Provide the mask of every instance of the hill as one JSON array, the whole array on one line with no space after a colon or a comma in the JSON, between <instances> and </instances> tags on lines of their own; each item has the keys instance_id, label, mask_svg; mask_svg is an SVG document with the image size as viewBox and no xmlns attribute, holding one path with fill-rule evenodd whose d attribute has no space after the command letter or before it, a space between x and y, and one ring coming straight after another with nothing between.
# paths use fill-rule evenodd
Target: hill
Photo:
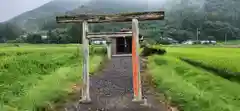
<instances>
[{"instance_id":1,"label":"hill","mask_svg":"<svg viewBox=\"0 0 240 111\"><path fill-rule=\"evenodd\" d=\"M151 2L140 0L130 0L132 1L126 0L117 1L111 0L91 0L90 2L85 5L83 5L72 11L68 11L67 14L74 14L89 13L93 14L102 13L112 13L129 12L135 12L151 10L160 9L158 8L162 7L160 3L157 7L155 4L155 3L159 3L159 1L149 1Z\"/></svg>"},{"instance_id":2,"label":"hill","mask_svg":"<svg viewBox=\"0 0 240 111\"><path fill-rule=\"evenodd\" d=\"M49 23L55 25L57 25L52 22L55 22L55 16L58 15L71 14L92 13L111 13L128 12L141 11L154 10L154 8L162 7L160 6L162 5L157 5L155 4L160 4L159 1L150 2L141 0L134 0L130 1L124 0L119 1L107 0L90 0L90 1L86 3L82 1L78 0L54 0L30 11L24 13L15 17L8 21L6 22L10 23L15 24L28 32L33 32L41 30L41 29L44 25L48 25Z\"/></svg>"},{"instance_id":3,"label":"hill","mask_svg":"<svg viewBox=\"0 0 240 111\"><path fill-rule=\"evenodd\" d=\"M20 27L27 31L34 31L38 30L41 25L50 20L55 18L54 16L58 14L63 14L67 11L72 10L78 7L82 2L79 0L54 0L52 1L47 3L37 8L30 11L24 13L15 17L8 21L6 21L15 24Z\"/></svg>"},{"instance_id":4,"label":"hill","mask_svg":"<svg viewBox=\"0 0 240 111\"><path fill-rule=\"evenodd\" d=\"M203 6L204 0L197 1L195 0L130 0L132 1L126 0L90 0L89 2L84 5L82 5L76 9L72 11L69 11L66 13L71 14L90 13L112 13L131 12L152 11L160 10L169 11L173 11L180 10L187 7L195 7Z\"/></svg>"}]
</instances>

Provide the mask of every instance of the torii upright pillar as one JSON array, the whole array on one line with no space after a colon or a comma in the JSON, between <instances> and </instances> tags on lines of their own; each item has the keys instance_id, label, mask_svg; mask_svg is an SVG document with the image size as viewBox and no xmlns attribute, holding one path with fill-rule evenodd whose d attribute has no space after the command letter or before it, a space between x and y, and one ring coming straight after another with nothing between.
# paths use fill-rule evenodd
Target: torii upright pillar
<instances>
[{"instance_id":1,"label":"torii upright pillar","mask_svg":"<svg viewBox=\"0 0 240 111\"><path fill-rule=\"evenodd\" d=\"M88 27L88 23L85 21L83 21L82 26L82 30L83 30L82 34L82 38L83 52L83 75L82 73L83 80L82 95L82 100L81 98L80 102L85 103L89 103L91 102L89 89L90 85L89 82L90 84L89 79L89 64L90 66L89 61L89 40L87 39Z\"/></svg>"},{"instance_id":2,"label":"torii upright pillar","mask_svg":"<svg viewBox=\"0 0 240 111\"><path fill-rule=\"evenodd\" d=\"M133 82L134 97L133 101L142 101L142 87L141 83L140 66L140 61L139 52L140 48L139 43L139 32L138 21L137 19L133 19L132 22L132 35L133 33L132 40L132 64L133 76L133 80L134 84Z\"/></svg>"}]
</instances>

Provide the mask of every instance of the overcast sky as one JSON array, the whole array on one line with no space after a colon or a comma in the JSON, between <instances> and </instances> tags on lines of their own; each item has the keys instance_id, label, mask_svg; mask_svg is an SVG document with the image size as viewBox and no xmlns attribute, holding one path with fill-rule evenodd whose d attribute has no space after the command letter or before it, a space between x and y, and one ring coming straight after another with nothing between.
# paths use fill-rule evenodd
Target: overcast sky
<instances>
[{"instance_id":1,"label":"overcast sky","mask_svg":"<svg viewBox=\"0 0 240 111\"><path fill-rule=\"evenodd\" d=\"M51 0L0 0L0 22L2 22L10 19L14 17L15 16L27 11L31 10L40 6L50 1L53 1ZM129 1L140 1L138 2L142 1L143 3L143 1L147 3L147 2L158 1L158 2L161 1L166 1L164 0L126 0ZM89 1L87 0L79 0L82 1ZM125 0L121 0L123 1Z\"/></svg>"},{"instance_id":2,"label":"overcast sky","mask_svg":"<svg viewBox=\"0 0 240 111\"><path fill-rule=\"evenodd\" d=\"M9 19L26 11L33 9L42 5L52 0L0 0L0 22L1 22L5 21Z\"/></svg>"}]
</instances>

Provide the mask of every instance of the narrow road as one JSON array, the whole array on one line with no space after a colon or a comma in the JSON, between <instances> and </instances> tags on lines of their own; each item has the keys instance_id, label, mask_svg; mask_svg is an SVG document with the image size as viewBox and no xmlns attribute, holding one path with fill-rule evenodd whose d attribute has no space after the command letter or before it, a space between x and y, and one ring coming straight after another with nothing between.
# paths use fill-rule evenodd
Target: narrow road
<instances>
[{"instance_id":1,"label":"narrow road","mask_svg":"<svg viewBox=\"0 0 240 111\"><path fill-rule=\"evenodd\" d=\"M131 57L113 57L111 61L107 63L105 67L102 71L90 78L90 93L92 101L92 103L90 104L78 104L70 105L66 106L65 110L68 111L167 111L165 106L161 103L157 101L155 97L147 90L146 89L148 88L143 87L144 93L143 91L143 96L147 98L148 106L144 106L137 103L132 102L133 97L132 84L132 70Z\"/></svg>"}]
</instances>

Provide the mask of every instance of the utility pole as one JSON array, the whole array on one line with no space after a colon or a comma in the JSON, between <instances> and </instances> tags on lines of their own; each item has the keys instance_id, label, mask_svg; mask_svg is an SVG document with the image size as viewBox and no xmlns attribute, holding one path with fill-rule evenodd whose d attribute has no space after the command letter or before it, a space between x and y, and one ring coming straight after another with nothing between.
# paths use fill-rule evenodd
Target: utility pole
<instances>
[{"instance_id":1,"label":"utility pole","mask_svg":"<svg viewBox=\"0 0 240 111\"><path fill-rule=\"evenodd\" d=\"M227 33L225 33L225 45L227 42Z\"/></svg>"},{"instance_id":2,"label":"utility pole","mask_svg":"<svg viewBox=\"0 0 240 111\"><path fill-rule=\"evenodd\" d=\"M199 39L200 31L198 27L197 30L197 34L196 38L197 36L196 40L199 41Z\"/></svg>"}]
</instances>

